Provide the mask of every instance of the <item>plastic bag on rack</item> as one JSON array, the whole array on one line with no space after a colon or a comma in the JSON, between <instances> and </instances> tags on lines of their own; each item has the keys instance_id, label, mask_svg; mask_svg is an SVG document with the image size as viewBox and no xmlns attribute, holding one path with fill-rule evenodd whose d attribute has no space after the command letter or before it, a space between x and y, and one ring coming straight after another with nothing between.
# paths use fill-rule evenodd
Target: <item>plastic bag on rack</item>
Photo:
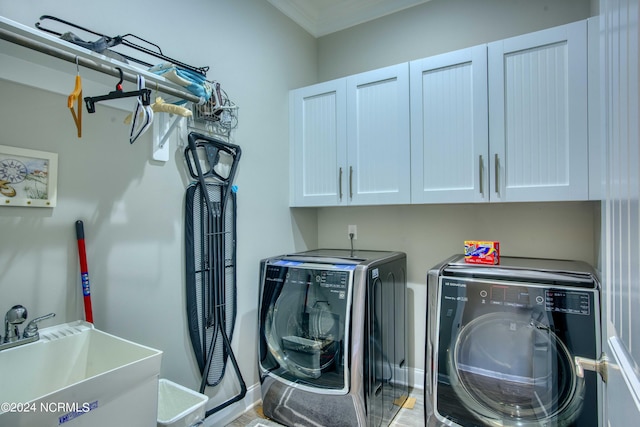
<instances>
[{"instance_id":1,"label":"plastic bag on rack","mask_svg":"<svg viewBox=\"0 0 640 427\"><path fill-rule=\"evenodd\" d=\"M187 69L182 68L170 63L162 63L150 68L149 71L155 74L160 75L169 80L183 87L187 90L201 99L200 104L204 104L211 98L213 90L211 83L207 81L205 76Z\"/></svg>"}]
</instances>

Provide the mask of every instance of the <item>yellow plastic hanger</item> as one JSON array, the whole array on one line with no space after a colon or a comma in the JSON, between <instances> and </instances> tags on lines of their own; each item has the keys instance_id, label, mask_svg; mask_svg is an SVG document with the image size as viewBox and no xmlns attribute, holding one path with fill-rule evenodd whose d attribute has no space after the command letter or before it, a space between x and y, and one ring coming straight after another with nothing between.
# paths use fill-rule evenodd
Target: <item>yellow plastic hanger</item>
<instances>
[{"instance_id":1,"label":"yellow plastic hanger","mask_svg":"<svg viewBox=\"0 0 640 427\"><path fill-rule=\"evenodd\" d=\"M160 96L157 96L154 103L150 106L154 113L166 113L178 115L184 117L189 117L193 115L192 111L184 107L173 104L166 103ZM130 113L125 117L124 122L126 124L130 124L132 120L133 115Z\"/></svg>"},{"instance_id":2,"label":"yellow plastic hanger","mask_svg":"<svg viewBox=\"0 0 640 427\"><path fill-rule=\"evenodd\" d=\"M80 139L82 135L82 106L81 102L82 98L82 83L79 71L78 58L76 57L77 74L75 80L75 87L73 91L68 98L68 107L70 110L77 128L77 135ZM77 112L74 108L74 101L75 101Z\"/></svg>"},{"instance_id":3,"label":"yellow plastic hanger","mask_svg":"<svg viewBox=\"0 0 640 427\"><path fill-rule=\"evenodd\" d=\"M175 114L184 117L189 117L193 115L192 111L184 107L173 104L166 103L162 98L158 96L155 100L155 103L151 105L154 112L162 112L166 113Z\"/></svg>"}]
</instances>

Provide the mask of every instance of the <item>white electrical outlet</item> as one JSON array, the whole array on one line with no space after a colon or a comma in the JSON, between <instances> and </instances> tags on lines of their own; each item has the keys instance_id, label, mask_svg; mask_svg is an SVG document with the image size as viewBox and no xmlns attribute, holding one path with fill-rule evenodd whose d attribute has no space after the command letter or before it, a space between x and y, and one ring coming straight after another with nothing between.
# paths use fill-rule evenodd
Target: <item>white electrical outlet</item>
<instances>
[{"instance_id":1,"label":"white electrical outlet","mask_svg":"<svg viewBox=\"0 0 640 427\"><path fill-rule=\"evenodd\" d=\"M351 234L353 234L353 239L356 240L357 238L357 225L348 225L348 233L347 237L350 238Z\"/></svg>"}]
</instances>

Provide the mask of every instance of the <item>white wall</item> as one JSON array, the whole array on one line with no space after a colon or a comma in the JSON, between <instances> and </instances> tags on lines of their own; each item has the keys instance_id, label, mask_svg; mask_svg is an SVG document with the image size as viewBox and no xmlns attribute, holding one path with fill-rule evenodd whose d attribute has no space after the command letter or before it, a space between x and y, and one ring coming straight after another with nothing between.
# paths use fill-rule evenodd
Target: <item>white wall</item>
<instances>
[{"instance_id":1,"label":"white wall","mask_svg":"<svg viewBox=\"0 0 640 427\"><path fill-rule=\"evenodd\" d=\"M358 239L353 242L356 249L396 250L407 253L409 344L408 365L418 381L424 366L424 351L426 327L426 274L430 268L452 255L463 252L464 240L496 240L500 242L502 256L526 256L548 258L581 260L593 264L598 243L599 203L591 202L572 202L568 203L521 203L363 207L329 208L320 209L318 215L319 247L349 248L347 229L350 224L357 225Z\"/></svg>"},{"instance_id":2,"label":"white wall","mask_svg":"<svg viewBox=\"0 0 640 427\"><path fill-rule=\"evenodd\" d=\"M52 311L58 315L45 326L83 318L74 224L78 218L84 221L96 328L163 350L161 376L197 390L200 381L187 334L184 291L184 195L187 183L182 153L172 141L170 160L166 164L150 160L151 140L149 132L131 146L128 141L128 127L121 123L128 112L98 104L96 114L83 113L83 139L76 138L74 124L66 105L66 97L74 87L75 65L70 64L67 93L50 93L46 75L42 77L40 88L31 88L0 80L0 144L59 153L58 205L54 208L0 207L0 314L16 303L27 306L30 318ZM119 0L104 2L30 0L21 2L0 2L0 15L33 28L41 14L50 14L109 35L132 33L161 45L166 54L196 66L209 65L208 79L219 81L239 108L239 126L232 138L244 150L236 182L238 186L238 314L233 343L247 386L258 384L256 354L259 259L280 253L317 246L315 211L300 211L292 216L288 208L288 89L316 82L316 41L266 2L259 0L226 1L194 0L178 3L172 1L134 2ZM211 406L235 394L234 384L206 390L214 398ZM87 80L92 72L81 68L81 75ZM84 96L103 95L85 91Z\"/></svg>"},{"instance_id":3,"label":"white wall","mask_svg":"<svg viewBox=\"0 0 640 427\"><path fill-rule=\"evenodd\" d=\"M429 268L451 255L462 251L464 239L499 240L503 255L578 259L596 265L600 223L599 203L504 203L500 204L338 208L318 209L318 233L320 247L348 248L347 225L358 224L358 239L355 243L357 248L406 251L408 255L410 346L408 365L420 371L424 366L426 273ZM321 81L454 50L587 18L598 13L597 4L590 0L530 1L494 0L433 0L426 3L362 25L323 37L318 40L319 74Z\"/></svg>"},{"instance_id":4,"label":"white wall","mask_svg":"<svg viewBox=\"0 0 640 427\"><path fill-rule=\"evenodd\" d=\"M480 44L588 18L598 14L597 0L454 0L432 0L420 5L318 39L318 74L321 82L339 77Z\"/></svg>"}]
</instances>

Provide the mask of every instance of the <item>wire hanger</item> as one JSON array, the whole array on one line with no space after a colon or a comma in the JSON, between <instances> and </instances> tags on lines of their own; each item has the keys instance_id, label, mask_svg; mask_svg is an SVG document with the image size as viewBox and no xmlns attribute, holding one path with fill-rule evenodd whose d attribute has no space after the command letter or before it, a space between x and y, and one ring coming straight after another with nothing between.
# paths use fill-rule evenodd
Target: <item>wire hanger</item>
<instances>
[{"instance_id":1,"label":"wire hanger","mask_svg":"<svg viewBox=\"0 0 640 427\"><path fill-rule=\"evenodd\" d=\"M75 123L77 130L77 135L80 139L82 135L82 105L80 100L82 99L82 81L80 76L79 69L78 57L76 55L76 60L77 74L75 78L75 86L73 91L68 97L68 108L69 108ZM77 109L77 113L74 107L74 101Z\"/></svg>"},{"instance_id":2,"label":"wire hanger","mask_svg":"<svg viewBox=\"0 0 640 427\"><path fill-rule=\"evenodd\" d=\"M139 86L137 91L124 92L122 89L123 73L122 68L116 67L119 73L119 81L116 85L116 90L112 91L105 95L94 97L84 97L88 113L95 113L95 103L107 100L131 97L139 97L144 107L150 105L150 96L151 90Z\"/></svg>"},{"instance_id":3,"label":"wire hanger","mask_svg":"<svg viewBox=\"0 0 640 427\"><path fill-rule=\"evenodd\" d=\"M129 142L132 144L143 134L150 128L153 121L154 114L153 110L149 104L148 99L147 100L146 105L143 99L142 93L136 100L136 104L132 115L132 119ZM145 90L149 92L151 91L148 89L144 89L145 85L145 81L143 76L138 75L137 79L138 85L138 91L142 92ZM147 92L147 98L150 96Z\"/></svg>"}]
</instances>

